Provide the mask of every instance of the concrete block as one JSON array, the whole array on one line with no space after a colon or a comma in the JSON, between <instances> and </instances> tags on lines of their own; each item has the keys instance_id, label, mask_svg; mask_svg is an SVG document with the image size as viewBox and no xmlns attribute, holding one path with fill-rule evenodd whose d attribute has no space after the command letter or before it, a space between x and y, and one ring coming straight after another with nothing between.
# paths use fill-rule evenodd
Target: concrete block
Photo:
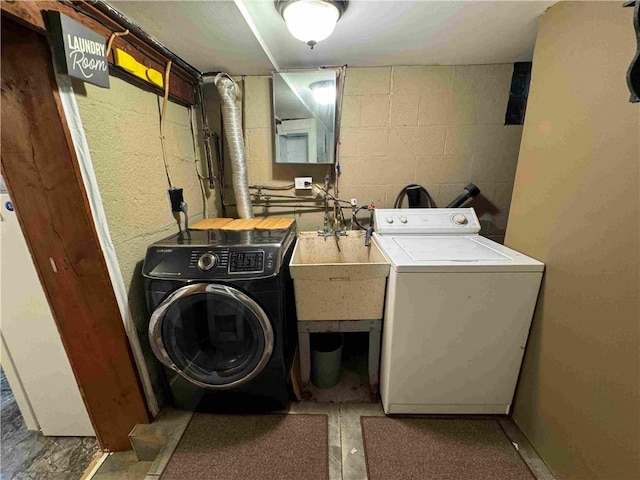
<instances>
[{"instance_id":1,"label":"concrete block","mask_svg":"<svg viewBox=\"0 0 640 480\"><path fill-rule=\"evenodd\" d=\"M388 138L389 136L388 129L384 127L348 127L341 130L341 138L340 153L344 156L385 156L388 152Z\"/></svg>"},{"instance_id":2,"label":"concrete block","mask_svg":"<svg viewBox=\"0 0 640 480\"><path fill-rule=\"evenodd\" d=\"M482 94L479 100L476 121L479 123L504 123L509 96L508 89L506 92L498 90L487 89Z\"/></svg>"},{"instance_id":3,"label":"concrete block","mask_svg":"<svg viewBox=\"0 0 640 480\"><path fill-rule=\"evenodd\" d=\"M397 126L414 126L418 125L419 104L420 98L414 95L391 95L390 120L390 125Z\"/></svg>"},{"instance_id":4,"label":"concrete block","mask_svg":"<svg viewBox=\"0 0 640 480\"><path fill-rule=\"evenodd\" d=\"M271 131L263 128L255 128L247 131L247 142L245 145L245 153L247 160L247 171L249 179L249 184L263 183L272 183L273 159L273 141ZM293 176L290 180L293 181Z\"/></svg>"},{"instance_id":5,"label":"concrete block","mask_svg":"<svg viewBox=\"0 0 640 480\"><path fill-rule=\"evenodd\" d=\"M475 182L508 182L512 183L515 177L517 161L517 156L510 155L506 153L502 152L498 154L488 154L480 153L473 155L471 167L471 179Z\"/></svg>"},{"instance_id":6,"label":"concrete block","mask_svg":"<svg viewBox=\"0 0 640 480\"><path fill-rule=\"evenodd\" d=\"M462 154L467 155L471 155L473 151L471 143L474 136L474 129L473 125L454 125L445 127L445 141L444 154L451 155Z\"/></svg>"},{"instance_id":7,"label":"concrete block","mask_svg":"<svg viewBox=\"0 0 640 480\"><path fill-rule=\"evenodd\" d=\"M101 110L109 108L115 111L125 111L148 116L158 116L157 97L155 94L138 89L127 82L114 76L110 76L110 89L105 89L86 83L82 83L77 80L73 82L74 91L79 104L81 104L83 109L87 106L87 102L91 102L95 106L100 105Z\"/></svg>"},{"instance_id":8,"label":"concrete block","mask_svg":"<svg viewBox=\"0 0 640 480\"><path fill-rule=\"evenodd\" d=\"M453 66L396 66L393 70L393 94L421 96L431 94L444 94L451 91L453 72Z\"/></svg>"},{"instance_id":9,"label":"concrete block","mask_svg":"<svg viewBox=\"0 0 640 480\"><path fill-rule=\"evenodd\" d=\"M251 169L262 172L265 172L270 169L271 163L273 160L273 139L270 129L259 128L261 129L252 129L248 130L248 143L246 153L251 165ZM254 172L250 172L251 175L256 176Z\"/></svg>"},{"instance_id":10,"label":"concrete block","mask_svg":"<svg viewBox=\"0 0 640 480\"><path fill-rule=\"evenodd\" d=\"M374 95L370 96L361 96L361 126L388 126L389 120L390 100L388 95Z\"/></svg>"},{"instance_id":11,"label":"concrete block","mask_svg":"<svg viewBox=\"0 0 640 480\"><path fill-rule=\"evenodd\" d=\"M448 92L441 94L430 92L422 95L419 99L419 108L418 125L424 125L428 126L435 125L445 125L453 123L459 123L454 120L458 114L456 108L463 107L454 103L453 95Z\"/></svg>"},{"instance_id":12,"label":"concrete block","mask_svg":"<svg viewBox=\"0 0 640 480\"><path fill-rule=\"evenodd\" d=\"M450 98L449 123L454 125L467 124L475 124L477 119L480 105L480 97L478 93L459 92L454 91Z\"/></svg>"},{"instance_id":13,"label":"concrete block","mask_svg":"<svg viewBox=\"0 0 640 480\"><path fill-rule=\"evenodd\" d=\"M168 186L166 180L159 134L158 101L157 95L147 92L112 76L110 89L106 90L86 85L86 94L76 95L108 223L125 284L128 289L136 277L137 266L144 256L147 244L169 234L177 228L170 211L166 190ZM197 218L202 205L194 163L193 142L188 108L169 102L166 115L165 135L169 172L174 184L184 188L186 200ZM137 323L142 319L133 319Z\"/></svg>"},{"instance_id":14,"label":"concrete block","mask_svg":"<svg viewBox=\"0 0 640 480\"><path fill-rule=\"evenodd\" d=\"M342 128L347 127L354 127L361 126L360 117L361 119L361 100L362 96L345 96L343 100L342 111L340 122Z\"/></svg>"},{"instance_id":15,"label":"concrete block","mask_svg":"<svg viewBox=\"0 0 640 480\"><path fill-rule=\"evenodd\" d=\"M503 136L503 141L504 151L510 154L514 155L519 156L523 127L522 125L509 125L505 126L502 132Z\"/></svg>"},{"instance_id":16,"label":"concrete block","mask_svg":"<svg viewBox=\"0 0 640 480\"><path fill-rule=\"evenodd\" d=\"M513 141L507 138L514 133L508 131L508 128L501 124L479 124L469 125L457 125L446 127L446 131L445 154L459 154L470 155L481 153L495 155L499 154L505 150L505 145L509 145L509 148L514 148ZM508 139L511 143L505 144Z\"/></svg>"},{"instance_id":17,"label":"concrete block","mask_svg":"<svg viewBox=\"0 0 640 480\"><path fill-rule=\"evenodd\" d=\"M424 126L408 127L394 127L394 130L411 153L416 158L427 155L443 154L445 146L445 127L437 126Z\"/></svg>"},{"instance_id":18,"label":"concrete block","mask_svg":"<svg viewBox=\"0 0 640 480\"><path fill-rule=\"evenodd\" d=\"M415 159L414 155L398 132L398 127L390 127L389 142L389 156L397 162L406 165L412 164Z\"/></svg>"},{"instance_id":19,"label":"concrete block","mask_svg":"<svg viewBox=\"0 0 640 480\"><path fill-rule=\"evenodd\" d=\"M358 205L366 205L373 202L377 208L384 208L385 202L385 191L377 185L345 185L340 187L339 195L341 199L348 200L355 197L358 201ZM358 217L362 224L368 217L368 213L364 211L361 211ZM349 219L351 214L346 213L351 209L345 209L345 214ZM357 180L358 177L357 172L353 172Z\"/></svg>"},{"instance_id":20,"label":"concrete block","mask_svg":"<svg viewBox=\"0 0 640 480\"><path fill-rule=\"evenodd\" d=\"M272 123L272 103L270 85L270 77L266 76L247 76L245 79L245 116L246 114L245 124L247 129L254 128L269 128Z\"/></svg>"},{"instance_id":21,"label":"concrete block","mask_svg":"<svg viewBox=\"0 0 640 480\"><path fill-rule=\"evenodd\" d=\"M173 102L169 101L167 104L165 122L171 122L178 123L184 125L189 125L189 112L188 108ZM157 97L152 94L154 99L157 105ZM156 117L157 115L157 109L156 111ZM162 102L162 99L159 100Z\"/></svg>"},{"instance_id":22,"label":"concrete block","mask_svg":"<svg viewBox=\"0 0 640 480\"><path fill-rule=\"evenodd\" d=\"M322 229L324 218L324 212L308 212L307 209L299 209L298 212L300 212L293 215L296 219L298 231L316 231Z\"/></svg>"},{"instance_id":23,"label":"concrete block","mask_svg":"<svg viewBox=\"0 0 640 480\"><path fill-rule=\"evenodd\" d=\"M487 67L485 74L485 81L483 85L483 93L486 89L490 89L504 92L508 95L510 88L514 69L513 64L493 64L485 66Z\"/></svg>"},{"instance_id":24,"label":"concrete block","mask_svg":"<svg viewBox=\"0 0 640 480\"><path fill-rule=\"evenodd\" d=\"M392 157L351 157L343 159L343 174L341 177L341 185L345 188L349 186L369 185L369 186L393 184L405 184L413 182L414 162L412 158L396 159Z\"/></svg>"},{"instance_id":25,"label":"concrete block","mask_svg":"<svg viewBox=\"0 0 640 480\"><path fill-rule=\"evenodd\" d=\"M467 95L479 96L482 91L485 84L488 72L491 68L491 65L458 65L454 66L452 86L453 86L453 92L458 95Z\"/></svg>"},{"instance_id":26,"label":"concrete block","mask_svg":"<svg viewBox=\"0 0 640 480\"><path fill-rule=\"evenodd\" d=\"M345 95L381 95L388 94L390 90L391 72L391 67L365 67L363 68L348 68L345 80Z\"/></svg>"},{"instance_id":27,"label":"concrete block","mask_svg":"<svg viewBox=\"0 0 640 480\"><path fill-rule=\"evenodd\" d=\"M469 181L471 158L460 155L434 155L421 157L416 160L415 181L421 185L421 182L440 183L461 183Z\"/></svg>"},{"instance_id":28,"label":"concrete block","mask_svg":"<svg viewBox=\"0 0 640 480\"><path fill-rule=\"evenodd\" d=\"M498 183L496 186L495 195L495 199L496 203L500 208L502 210L508 210L510 204L513 191L513 183L505 182L507 183Z\"/></svg>"}]
</instances>

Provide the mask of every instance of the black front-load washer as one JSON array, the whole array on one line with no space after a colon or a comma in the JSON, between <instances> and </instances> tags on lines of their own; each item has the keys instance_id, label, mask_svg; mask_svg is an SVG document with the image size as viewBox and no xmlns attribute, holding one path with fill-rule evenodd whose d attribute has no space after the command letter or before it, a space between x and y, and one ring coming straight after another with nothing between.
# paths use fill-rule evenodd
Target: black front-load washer
<instances>
[{"instance_id":1,"label":"black front-load washer","mask_svg":"<svg viewBox=\"0 0 640 480\"><path fill-rule=\"evenodd\" d=\"M297 339L293 287L288 267L295 240L295 231L294 227L284 230L255 230L247 231L195 230L174 235L148 246L143 272L147 304L150 313L149 338L153 353L164 366L174 405L179 408L202 411L265 411L281 409L289 404L291 387L290 370Z\"/></svg>"}]
</instances>

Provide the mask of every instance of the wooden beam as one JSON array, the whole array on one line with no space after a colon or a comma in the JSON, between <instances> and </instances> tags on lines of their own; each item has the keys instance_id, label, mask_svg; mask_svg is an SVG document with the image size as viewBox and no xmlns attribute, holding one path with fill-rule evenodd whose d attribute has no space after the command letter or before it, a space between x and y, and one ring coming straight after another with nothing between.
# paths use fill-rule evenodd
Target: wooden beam
<instances>
[{"instance_id":1,"label":"wooden beam","mask_svg":"<svg viewBox=\"0 0 640 480\"><path fill-rule=\"evenodd\" d=\"M1 149L2 172L16 207L16 213L26 240L98 439L102 448L111 451L130 450L128 434L135 425L149 421L142 392L116 299L96 232L69 131L57 91L49 46L42 36L5 18L2 25L1 72Z\"/></svg>"},{"instance_id":2,"label":"wooden beam","mask_svg":"<svg viewBox=\"0 0 640 480\"><path fill-rule=\"evenodd\" d=\"M108 39L113 32L119 32L126 29L86 2L81 2L74 8L68 4L55 1L32 0L28 1L12 1L2 0L0 5L3 16L9 17L41 34L46 34L46 27L43 12L48 11L58 11L77 21ZM152 68L164 74L165 69L168 59L135 35L130 34L115 38L108 60L111 65L115 65L113 50L117 48L124 50L148 68ZM175 101L184 105L196 105L195 86L199 80L178 65L174 64L171 69L170 82L170 98ZM126 72L122 71L125 76L135 80L131 82L140 86L140 80ZM149 83L148 89L162 95L162 90ZM79 10L87 11L86 15Z\"/></svg>"}]
</instances>

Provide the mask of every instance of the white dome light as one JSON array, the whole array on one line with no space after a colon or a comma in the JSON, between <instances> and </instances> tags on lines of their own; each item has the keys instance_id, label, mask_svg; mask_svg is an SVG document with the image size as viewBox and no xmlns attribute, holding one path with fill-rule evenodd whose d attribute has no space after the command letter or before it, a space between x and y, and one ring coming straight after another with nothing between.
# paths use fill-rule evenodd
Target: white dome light
<instances>
[{"instance_id":1,"label":"white dome light","mask_svg":"<svg viewBox=\"0 0 640 480\"><path fill-rule=\"evenodd\" d=\"M312 48L319 42L327 38L334 30L337 22L340 17L342 12L335 3L327 0L298 0L287 3L281 11L282 15L291 34L296 38L306 43Z\"/></svg>"},{"instance_id":2,"label":"white dome light","mask_svg":"<svg viewBox=\"0 0 640 480\"><path fill-rule=\"evenodd\" d=\"M334 82L328 81L321 81L310 85L310 89L312 90L312 94L315 101L320 105L330 105L335 103L336 97L336 87Z\"/></svg>"}]
</instances>

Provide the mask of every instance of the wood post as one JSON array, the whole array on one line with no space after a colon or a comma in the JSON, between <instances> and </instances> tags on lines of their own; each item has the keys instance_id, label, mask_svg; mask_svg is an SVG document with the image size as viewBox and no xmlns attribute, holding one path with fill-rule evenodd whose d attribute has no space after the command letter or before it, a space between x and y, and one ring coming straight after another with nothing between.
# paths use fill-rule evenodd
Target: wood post
<instances>
[{"instance_id":1,"label":"wood post","mask_svg":"<svg viewBox=\"0 0 640 480\"><path fill-rule=\"evenodd\" d=\"M129 450L128 434L136 424L149 422L149 418L116 299L96 232L73 145L57 91L50 49L44 37L3 17L2 28L1 68L2 172L16 207L16 212L90 417L102 449L114 451Z\"/></svg>"}]
</instances>

